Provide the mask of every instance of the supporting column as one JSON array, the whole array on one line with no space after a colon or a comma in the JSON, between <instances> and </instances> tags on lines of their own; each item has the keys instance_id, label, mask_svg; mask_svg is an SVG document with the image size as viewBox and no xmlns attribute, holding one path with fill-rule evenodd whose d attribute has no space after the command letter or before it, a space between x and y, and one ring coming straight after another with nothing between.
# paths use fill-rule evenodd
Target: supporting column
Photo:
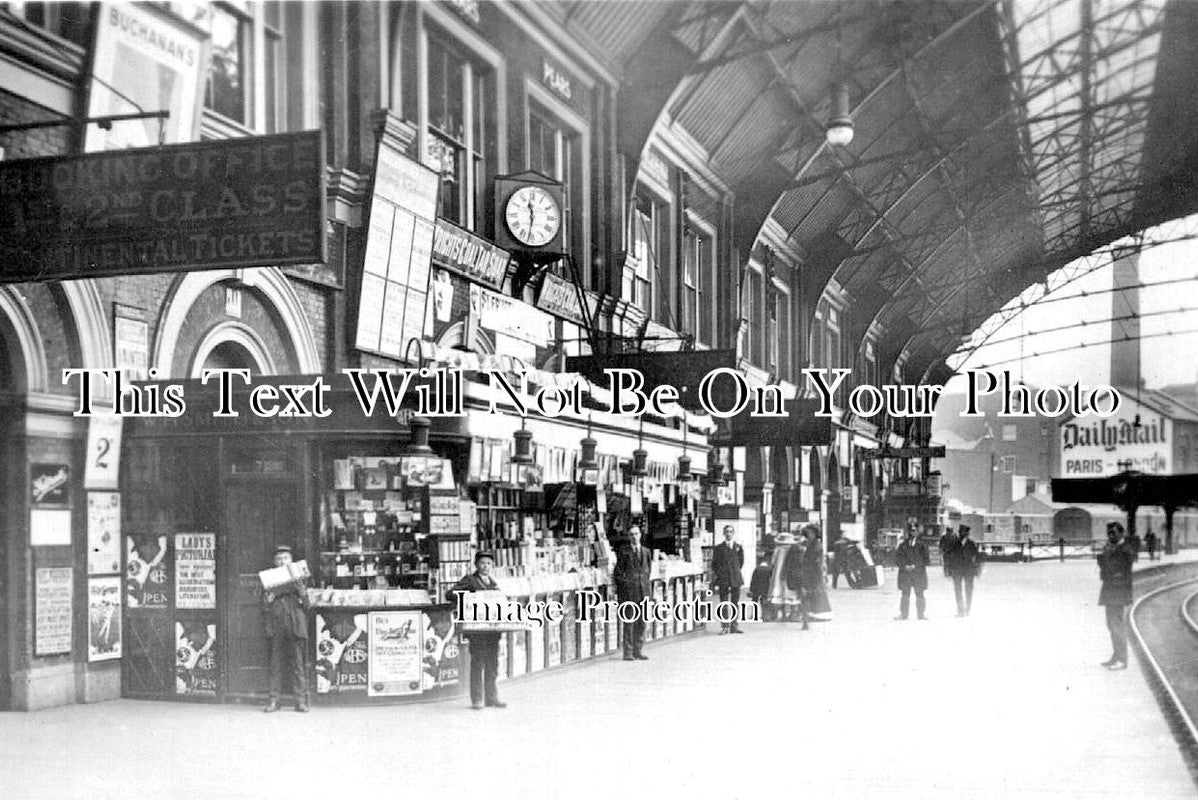
<instances>
[{"instance_id":1,"label":"supporting column","mask_svg":"<svg viewBox=\"0 0 1198 800\"><path fill-rule=\"evenodd\" d=\"M1173 530L1174 514L1176 507L1172 505L1164 505L1165 519L1165 554L1171 555L1175 554L1174 535Z\"/></svg>"}]
</instances>

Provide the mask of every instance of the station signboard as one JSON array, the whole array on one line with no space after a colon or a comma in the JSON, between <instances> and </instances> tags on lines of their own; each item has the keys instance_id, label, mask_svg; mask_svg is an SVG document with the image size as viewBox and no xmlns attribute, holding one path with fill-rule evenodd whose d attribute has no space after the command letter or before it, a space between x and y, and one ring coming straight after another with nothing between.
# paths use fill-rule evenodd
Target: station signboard
<instances>
[{"instance_id":1,"label":"station signboard","mask_svg":"<svg viewBox=\"0 0 1198 800\"><path fill-rule=\"evenodd\" d=\"M0 162L0 283L60 280L106 276L319 263L326 261L324 145L320 130L276 135Z\"/></svg>"}]
</instances>

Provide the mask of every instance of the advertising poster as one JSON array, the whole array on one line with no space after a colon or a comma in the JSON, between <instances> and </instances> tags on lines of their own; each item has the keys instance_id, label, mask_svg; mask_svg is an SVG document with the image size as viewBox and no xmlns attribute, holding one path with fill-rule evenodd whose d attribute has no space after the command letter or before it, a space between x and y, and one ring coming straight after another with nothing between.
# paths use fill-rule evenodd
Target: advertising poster
<instances>
[{"instance_id":1,"label":"advertising poster","mask_svg":"<svg viewBox=\"0 0 1198 800\"><path fill-rule=\"evenodd\" d=\"M177 609L216 609L216 562L215 558L216 538L215 533L180 533L175 535L175 605Z\"/></svg>"},{"instance_id":2,"label":"advertising poster","mask_svg":"<svg viewBox=\"0 0 1198 800\"><path fill-rule=\"evenodd\" d=\"M68 506L70 501L69 486L70 470L68 465L56 463L34 463L30 469L30 499L33 507L61 507Z\"/></svg>"},{"instance_id":3,"label":"advertising poster","mask_svg":"<svg viewBox=\"0 0 1198 800\"><path fill-rule=\"evenodd\" d=\"M35 611L34 650L36 657L72 652L72 619L73 569L69 567L37 568L35 572Z\"/></svg>"},{"instance_id":4,"label":"advertising poster","mask_svg":"<svg viewBox=\"0 0 1198 800\"><path fill-rule=\"evenodd\" d=\"M162 121L153 118L116 122L107 131L94 124L88 127L85 150L90 152L186 142L198 138L200 104L208 63L206 37L202 31L144 4L104 4L97 16L92 79L89 84L88 116L93 117L161 110L170 110L170 117Z\"/></svg>"},{"instance_id":5,"label":"advertising poster","mask_svg":"<svg viewBox=\"0 0 1198 800\"><path fill-rule=\"evenodd\" d=\"M168 538L165 534L157 536L128 534L126 538L126 607L133 609L164 609L168 607L170 596L170 584Z\"/></svg>"},{"instance_id":6,"label":"advertising poster","mask_svg":"<svg viewBox=\"0 0 1198 800\"><path fill-rule=\"evenodd\" d=\"M369 613L368 696L395 696L421 693L423 671L423 620L421 611L384 611Z\"/></svg>"},{"instance_id":7,"label":"advertising poster","mask_svg":"<svg viewBox=\"0 0 1198 800\"><path fill-rule=\"evenodd\" d=\"M71 513L70 509L50 508L33 508L30 512L30 544L34 546L49 546L58 545L69 546L71 542Z\"/></svg>"},{"instance_id":8,"label":"advertising poster","mask_svg":"<svg viewBox=\"0 0 1198 800\"><path fill-rule=\"evenodd\" d=\"M460 651L450 608L422 612L424 628L423 641L424 654L423 658L424 672L422 684L425 691L459 686L461 679Z\"/></svg>"},{"instance_id":9,"label":"advertising poster","mask_svg":"<svg viewBox=\"0 0 1198 800\"><path fill-rule=\"evenodd\" d=\"M88 578L88 635L89 641L88 660L93 662L120 658L122 653L121 581L119 576Z\"/></svg>"},{"instance_id":10,"label":"advertising poster","mask_svg":"<svg viewBox=\"0 0 1198 800\"><path fill-rule=\"evenodd\" d=\"M120 549L121 545L120 522L120 494L116 492L89 492L88 497L87 538L88 544L88 575L120 574Z\"/></svg>"},{"instance_id":11,"label":"advertising poster","mask_svg":"<svg viewBox=\"0 0 1198 800\"><path fill-rule=\"evenodd\" d=\"M176 694L195 697L215 697L217 690L218 669L217 662L217 625L202 621L177 621L175 625L176 653Z\"/></svg>"},{"instance_id":12,"label":"advertising poster","mask_svg":"<svg viewBox=\"0 0 1198 800\"><path fill-rule=\"evenodd\" d=\"M1113 416L1101 419L1090 416L1069 419L1058 424L1059 465L1058 477L1073 478L1114 476L1128 469L1148 474L1168 474L1172 472L1173 433L1171 420L1125 396L1121 407Z\"/></svg>"},{"instance_id":13,"label":"advertising poster","mask_svg":"<svg viewBox=\"0 0 1198 800\"><path fill-rule=\"evenodd\" d=\"M366 693L368 685L368 659L369 655L368 614L362 613L328 611L315 614L316 639L315 652L316 694Z\"/></svg>"}]
</instances>

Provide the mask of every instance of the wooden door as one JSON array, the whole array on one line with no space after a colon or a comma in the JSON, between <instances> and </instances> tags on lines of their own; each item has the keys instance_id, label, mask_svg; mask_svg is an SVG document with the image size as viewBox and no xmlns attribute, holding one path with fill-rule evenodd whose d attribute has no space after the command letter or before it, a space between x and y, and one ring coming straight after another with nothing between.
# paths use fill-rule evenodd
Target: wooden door
<instances>
[{"instance_id":1,"label":"wooden door","mask_svg":"<svg viewBox=\"0 0 1198 800\"><path fill-rule=\"evenodd\" d=\"M263 695L268 691L268 654L261 608L261 588L257 572L272 565L273 549L280 544L298 547L301 518L298 485L288 480L251 479L226 482L223 547L225 558L226 657L227 693L232 696Z\"/></svg>"}]
</instances>

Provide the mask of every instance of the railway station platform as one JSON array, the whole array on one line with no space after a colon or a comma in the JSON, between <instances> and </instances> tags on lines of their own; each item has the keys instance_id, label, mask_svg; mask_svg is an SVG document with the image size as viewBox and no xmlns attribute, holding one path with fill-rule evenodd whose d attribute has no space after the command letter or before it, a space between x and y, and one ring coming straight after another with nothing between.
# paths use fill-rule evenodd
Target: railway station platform
<instances>
[{"instance_id":1,"label":"railway station platform","mask_svg":"<svg viewBox=\"0 0 1198 800\"><path fill-rule=\"evenodd\" d=\"M317 708L310 714L262 714L257 708L129 701L0 715L0 796L17 800L148 797L195 798L437 797L548 798L630 797L745 798L794 797L845 798L1193 798L1196 786L1139 667L1111 673L1098 664L1110 654L1093 562L990 564L978 584L971 618L956 618L950 581L933 574L927 621L894 621L899 599L891 578L881 589L830 591L835 618L803 633L796 624L752 623L743 637L703 633L648 647L649 661L600 660L500 685L507 709L472 711L464 701L403 707Z\"/></svg>"}]
</instances>

